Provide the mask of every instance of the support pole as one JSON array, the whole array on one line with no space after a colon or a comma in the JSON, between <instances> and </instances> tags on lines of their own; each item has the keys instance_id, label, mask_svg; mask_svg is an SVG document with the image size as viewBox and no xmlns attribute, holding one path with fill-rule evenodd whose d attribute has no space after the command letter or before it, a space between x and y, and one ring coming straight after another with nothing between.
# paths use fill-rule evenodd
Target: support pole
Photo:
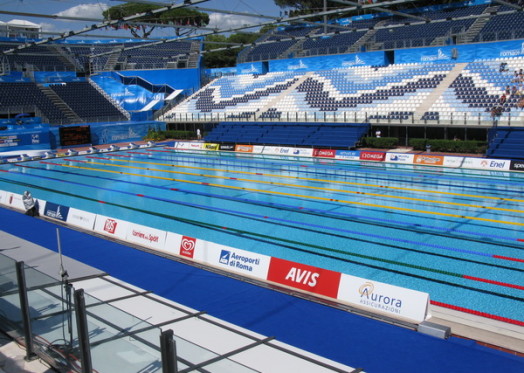
<instances>
[{"instance_id":1,"label":"support pole","mask_svg":"<svg viewBox=\"0 0 524 373\"><path fill-rule=\"evenodd\" d=\"M25 360L29 361L33 360L37 357L33 350L33 340L31 323L29 309L29 303L27 295L27 290L24 267L24 262L23 261L19 262L16 262L16 270L20 303L20 308L22 316L22 320L24 332L24 336L26 349L26 353Z\"/></svg>"},{"instance_id":2,"label":"support pole","mask_svg":"<svg viewBox=\"0 0 524 373\"><path fill-rule=\"evenodd\" d=\"M175 342L173 338L173 332L170 328L169 330L163 331L160 336L161 357L162 363L162 373L177 373L176 354L176 347Z\"/></svg>"},{"instance_id":3,"label":"support pole","mask_svg":"<svg viewBox=\"0 0 524 373\"><path fill-rule=\"evenodd\" d=\"M79 289L75 291L74 296L76 315L77 331L79 342L81 366L82 366L82 373L92 373L92 364L90 347L89 338L89 332L87 324L87 316L85 304L85 300L84 293L83 289Z\"/></svg>"}]
</instances>

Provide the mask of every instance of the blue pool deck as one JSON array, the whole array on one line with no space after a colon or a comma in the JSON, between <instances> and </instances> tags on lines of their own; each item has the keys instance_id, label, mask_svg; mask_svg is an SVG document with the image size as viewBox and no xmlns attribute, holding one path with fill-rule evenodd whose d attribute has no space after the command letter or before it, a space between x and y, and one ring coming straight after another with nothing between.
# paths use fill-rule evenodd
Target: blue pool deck
<instances>
[{"instance_id":1,"label":"blue pool deck","mask_svg":"<svg viewBox=\"0 0 524 373\"><path fill-rule=\"evenodd\" d=\"M361 367L368 372L489 372L498 371L521 373L524 368L524 358L516 353L504 352L482 345L475 340L524 353L523 328L432 306L433 321L451 325L454 336L445 340L367 318L309 300L252 284L184 264L79 231L61 227L64 255L74 257L64 262L75 288L81 288L96 297L112 304L154 324L173 319L183 313L207 312L182 321L164 325L174 330L177 337L203 347L212 354L225 354L253 344L253 347L228 357L236 363L258 372L352 372L354 367ZM56 246L56 224L41 218L31 218L18 212L0 208L2 254L22 259L44 271L53 272L58 276ZM144 289L154 292L118 300L123 295L140 292ZM136 356L130 354L119 358L136 363Z\"/></svg>"}]
</instances>

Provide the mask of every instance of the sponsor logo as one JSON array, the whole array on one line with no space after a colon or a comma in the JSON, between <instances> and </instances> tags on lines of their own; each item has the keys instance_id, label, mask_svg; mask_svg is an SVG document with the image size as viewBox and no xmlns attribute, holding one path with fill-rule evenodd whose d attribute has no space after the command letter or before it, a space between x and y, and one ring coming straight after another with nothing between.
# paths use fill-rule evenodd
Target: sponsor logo
<instances>
[{"instance_id":1,"label":"sponsor logo","mask_svg":"<svg viewBox=\"0 0 524 373\"><path fill-rule=\"evenodd\" d=\"M365 65L365 62L361 59L360 59L358 55L356 55L354 60L352 61L346 61L342 63L342 66L352 66L361 65Z\"/></svg>"},{"instance_id":2,"label":"sponsor logo","mask_svg":"<svg viewBox=\"0 0 524 373\"><path fill-rule=\"evenodd\" d=\"M451 59L449 55L446 54L439 48L437 52L437 55L423 56L421 57L421 61L423 62L441 60L449 60Z\"/></svg>"},{"instance_id":3,"label":"sponsor logo","mask_svg":"<svg viewBox=\"0 0 524 373\"><path fill-rule=\"evenodd\" d=\"M232 267L239 270L245 270L243 271L253 272L254 268L260 265L260 258L256 258L245 255L241 255L231 251L227 250L222 250L220 255L219 262L220 263L227 266Z\"/></svg>"},{"instance_id":4,"label":"sponsor logo","mask_svg":"<svg viewBox=\"0 0 524 373\"><path fill-rule=\"evenodd\" d=\"M349 150L337 150L336 155L337 158L346 159L360 159L360 153L359 151Z\"/></svg>"},{"instance_id":5,"label":"sponsor logo","mask_svg":"<svg viewBox=\"0 0 524 373\"><path fill-rule=\"evenodd\" d=\"M181 256L184 256L192 259L194 256L194 251L196 244L196 239L191 237L183 236L181 242L180 247L180 251L179 251Z\"/></svg>"},{"instance_id":6,"label":"sponsor logo","mask_svg":"<svg viewBox=\"0 0 524 373\"><path fill-rule=\"evenodd\" d=\"M309 67L305 64L304 64L302 60L299 60L299 63L295 65L288 65L288 70L292 70L305 69Z\"/></svg>"},{"instance_id":7,"label":"sponsor logo","mask_svg":"<svg viewBox=\"0 0 524 373\"><path fill-rule=\"evenodd\" d=\"M251 153L253 150L253 146L249 145L237 145L235 149L235 151L240 152Z\"/></svg>"},{"instance_id":8,"label":"sponsor logo","mask_svg":"<svg viewBox=\"0 0 524 373\"><path fill-rule=\"evenodd\" d=\"M103 230L111 234L114 234L116 230L118 224L116 220L111 219L107 219L104 224L104 226Z\"/></svg>"},{"instance_id":9,"label":"sponsor logo","mask_svg":"<svg viewBox=\"0 0 524 373\"><path fill-rule=\"evenodd\" d=\"M39 144L40 142L40 138L39 134L32 134L31 137L32 144Z\"/></svg>"},{"instance_id":10,"label":"sponsor logo","mask_svg":"<svg viewBox=\"0 0 524 373\"><path fill-rule=\"evenodd\" d=\"M203 148L206 150L217 150L219 148L219 144L215 144L207 143L203 145Z\"/></svg>"},{"instance_id":11,"label":"sponsor logo","mask_svg":"<svg viewBox=\"0 0 524 373\"><path fill-rule=\"evenodd\" d=\"M336 154L336 150L326 149L314 149L313 155L316 157L321 157L334 158Z\"/></svg>"},{"instance_id":12,"label":"sponsor logo","mask_svg":"<svg viewBox=\"0 0 524 373\"><path fill-rule=\"evenodd\" d=\"M244 73L248 74L246 73L257 73L258 71L256 67L255 67L253 63L252 65L251 63L250 68L246 69L242 69L241 72L241 73L245 74Z\"/></svg>"},{"instance_id":13,"label":"sponsor logo","mask_svg":"<svg viewBox=\"0 0 524 373\"><path fill-rule=\"evenodd\" d=\"M235 147L235 145L229 144L220 144L220 150L229 151L234 151Z\"/></svg>"},{"instance_id":14,"label":"sponsor logo","mask_svg":"<svg viewBox=\"0 0 524 373\"><path fill-rule=\"evenodd\" d=\"M438 156L420 155L416 155L414 159L414 162L418 164L433 165L443 165L444 161L444 157L442 156Z\"/></svg>"},{"instance_id":15,"label":"sponsor logo","mask_svg":"<svg viewBox=\"0 0 524 373\"><path fill-rule=\"evenodd\" d=\"M330 297L336 298L337 296L341 275L340 273L324 269L272 257L271 260L267 280L295 288Z\"/></svg>"},{"instance_id":16,"label":"sponsor logo","mask_svg":"<svg viewBox=\"0 0 524 373\"><path fill-rule=\"evenodd\" d=\"M516 161L512 161L510 167L510 169L515 170L524 171L524 162Z\"/></svg>"},{"instance_id":17,"label":"sponsor logo","mask_svg":"<svg viewBox=\"0 0 524 373\"><path fill-rule=\"evenodd\" d=\"M500 54L501 57L508 57L515 56L524 55L524 42L523 42L520 49L516 49L504 51L501 51Z\"/></svg>"},{"instance_id":18,"label":"sponsor logo","mask_svg":"<svg viewBox=\"0 0 524 373\"><path fill-rule=\"evenodd\" d=\"M51 218L59 220L66 221L69 210L69 207L67 207L48 202L47 202L45 206L44 215Z\"/></svg>"},{"instance_id":19,"label":"sponsor logo","mask_svg":"<svg viewBox=\"0 0 524 373\"><path fill-rule=\"evenodd\" d=\"M368 160L379 161L383 161L385 158L386 153L382 152L373 152L361 151L360 154L360 160Z\"/></svg>"},{"instance_id":20,"label":"sponsor logo","mask_svg":"<svg viewBox=\"0 0 524 373\"><path fill-rule=\"evenodd\" d=\"M375 285L371 282L366 282L359 287L360 303L364 305L378 309L384 311L400 314L402 306L402 300L391 297L387 295L379 294L375 291Z\"/></svg>"},{"instance_id":21,"label":"sponsor logo","mask_svg":"<svg viewBox=\"0 0 524 373\"><path fill-rule=\"evenodd\" d=\"M149 233L145 233L134 229L132 231L132 236L136 237L143 240L147 241L151 243L158 243L159 241L159 236L154 235Z\"/></svg>"}]
</instances>

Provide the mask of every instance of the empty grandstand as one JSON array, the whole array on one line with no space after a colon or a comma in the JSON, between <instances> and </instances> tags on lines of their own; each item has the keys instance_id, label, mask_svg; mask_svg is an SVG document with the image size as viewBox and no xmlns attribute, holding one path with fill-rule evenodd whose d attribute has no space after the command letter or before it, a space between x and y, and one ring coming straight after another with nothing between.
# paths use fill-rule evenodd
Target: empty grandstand
<instances>
[{"instance_id":1,"label":"empty grandstand","mask_svg":"<svg viewBox=\"0 0 524 373\"><path fill-rule=\"evenodd\" d=\"M131 191L138 186L158 192L148 209L154 210L159 202L201 211L206 217L225 213L236 222L238 210L206 205L216 195L205 188L230 188L231 194L222 198L232 205L249 201L235 193L248 193L255 188L232 185L241 179L240 175L225 176L227 165L215 175L195 173L242 159L246 152L256 155L234 172L260 179L273 175L269 168L284 172L281 178L296 178L289 173L316 165L323 167L319 173L302 177L310 190L320 190L326 196L315 196L314 214L329 214L320 206L338 203L339 187L358 183L360 176L384 192L389 168L413 166L415 185L400 199L424 204L417 212L428 214L431 198L410 196L420 185L430 184L448 170L445 180L454 180L453 171L473 168L479 180L492 171L524 171L524 17L522 1L496 0L447 1L388 0L384 1L324 1L322 9L302 9L269 15L236 11L229 2L226 10L212 8L214 0L155 1L141 0L128 2L156 8L118 19L74 17L60 13L39 16L83 23L78 29L64 32L48 32L23 21L0 23L0 159L3 185L10 185L10 166L48 172L54 166L50 180L81 170L74 187L90 188L84 181L95 172L101 193L123 193L121 201L111 203L92 195L85 197L85 212L71 206L71 216L80 211L78 229L89 223L94 232L96 216L103 217L107 225L97 228L100 235L116 229L108 205L122 213L126 229L151 212L128 205L128 198L145 197L144 193ZM192 231L206 249L220 252L220 265L227 259L226 247L208 237L230 234L227 223L199 222L194 218L169 209L153 211L175 227L188 227L188 233L163 230L182 239L175 246L188 251L182 255L150 246L158 237L151 235L145 248L136 242L140 232L117 238L143 250L215 271L219 265L193 261ZM299 288L225 271L228 276L280 290L397 325L449 337L447 328L404 317L386 317L379 311L354 309L320 293L314 294L305 287L311 273L298 273ZM523 226L518 208L493 207L505 218L482 218L472 213L458 218L507 224L508 238L486 232L467 240L477 249L445 247L457 253L513 261L503 269L522 273L520 255L485 254L476 245L502 243L517 251L522 240L513 228ZM460 229L414 221L402 226L392 214L372 221L378 232L384 227L399 235L392 246L405 244L404 232L427 234L436 230L435 241L452 231L456 240L479 233ZM188 17L183 23L150 18L173 9L184 8L213 14L224 24L202 25ZM494 268L492 280L457 274L445 267L433 270L435 278L443 275L521 291L524 286L500 281ZM522 327L524 322L478 310L478 303L469 308L440 304L459 314L463 312ZM473 197L465 192L442 192L453 196L438 213L439 223L458 217L452 208L466 204L457 199ZM291 190L275 193L267 206L294 214L305 207L281 203L280 197L299 199L304 196ZM212 371L214 361L228 357L229 352L205 351L212 356L203 369L197 362L183 371ZM393 194L356 191L358 209L369 207L366 198L372 194L384 199L371 207L377 208ZM0 203L14 209L24 204L15 192L0 190ZM211 64L213 53L235 54L235 65ZM177 138L164 149L142 150L167 134ZM108 189L104 183L114 173L130 190ZM194 194L194 200L182 202L161 197L160 193ZM176 172L199 179L187 181L194 189L179 189ZM124 34L128 29L141 30L149 27L158 31L143 38ZM335 159L349 165L342 182L327 179L339 174ZM269 232L253 232L252 244L274 240ZM368 239L339 238L372 246L382 233L371 233ZM353 166L379 170L380 175L355 176ZM302 245L301 238L284 237L282 249ZM356 253L348 262L359 265L359 259L374 260L371 254ZM39 14L0 10L0 14L37 18ZM359 224L366 219L352 211L345 222ZM309 229L340 230L344 228L318 226L312 221L298 236ZM179 163L191 164L193 155L200 160L188 171L178 171ZM293 182L260 181L271 186L293 188ZM420 242L410 252L420 251L418 245L441 249L441 243ZM486 199L518 204L520 199L490 196ZM420 165L438 166L419 178L417 169ZM117 151L119 146L136 154L119 153L103 156L94 153ZM243 32L238 42L215 37ZM110 0L99 0L99 13L114 5ZM244 244L246 234L238 228L233 239ZM269 215L246 212L250 219L267 220ZM152 176L159 166L169 168L167 176ZM376 265L377 272L384 265L397 265L395 257ZM414 211L407 202L394 208L406 213ZM430 305L429 298L419 304L426 318ZM512 193L519 193L518 181L507 181ZM158 361L140 371L161 371ZM282 217L280 223L298 226L301 222ZM424 266L414 261L406 266L418 272ZM312 165L287 163L309 157ZM316 250L325 243L313 242L307 250ZM474 193L491 193L487 184ZM374 292L363 285L354 293ZM254 371L235 363L236 371ZM146 177L170 184L153 185ZM24 187L23 181L14 181L15 189ZM202 242L199 229L210 235ZM67 157L54 164L49 158ZM331 184L324 191L317 183ZM32 159L37 166L20 163ZM68 190L64 199L76 197ZM133 332L121 331L132 340ZM447 254L434 254L448 261ZM320 264L328 256L318 255ZM210 183L207 177L224 182ZM347 233L358 237L357 229ZM79 152L84 159L73 159Z\"/></svg>"}]
</instances>

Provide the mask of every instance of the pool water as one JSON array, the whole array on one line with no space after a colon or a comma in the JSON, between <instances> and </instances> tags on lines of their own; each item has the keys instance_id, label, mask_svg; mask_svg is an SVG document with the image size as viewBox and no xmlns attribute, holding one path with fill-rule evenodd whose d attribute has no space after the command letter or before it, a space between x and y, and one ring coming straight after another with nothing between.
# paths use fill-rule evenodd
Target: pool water
<instances>
[{"instance_id":1,"label":"pool water","mask_svg":"<svg viewBox=\"0 0 524 373\"><path fill-rule=\"evenodd\" d=\"M178 151L170 148L152 148L1 165L0 182L0 189L20 193L27 189L37 198L221 244L429 293L433 302L460 307L520 323L524 322L524 174L518 173L378 163L211 152Z\"/></svg>"}]
</instances>

